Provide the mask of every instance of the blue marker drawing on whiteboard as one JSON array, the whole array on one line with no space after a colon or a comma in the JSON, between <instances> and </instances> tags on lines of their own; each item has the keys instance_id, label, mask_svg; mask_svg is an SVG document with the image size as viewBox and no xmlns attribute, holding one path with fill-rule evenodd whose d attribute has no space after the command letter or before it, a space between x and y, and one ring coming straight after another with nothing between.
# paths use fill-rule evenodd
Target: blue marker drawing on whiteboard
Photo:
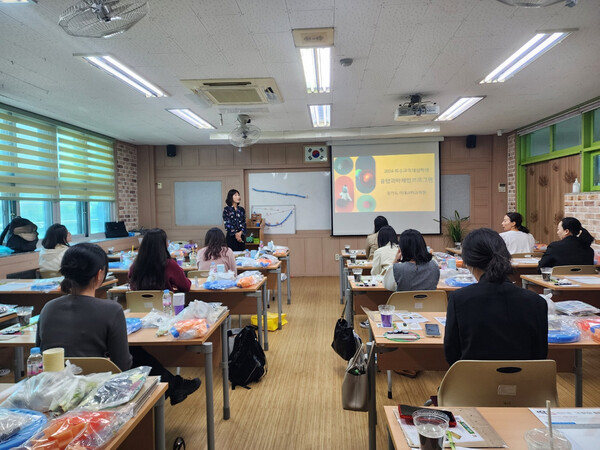
<instances>
[{"instance_id":1,"label":"blue marker drawing on whiteboard","mask_svg":"<svg viewBox=\"0 0 600 450\"><path fill-rule=\"evenodd\" d=\"M274 224L268 223L266 223L264 224L268 226L271 227L281 226L282 225L289 219L293 212L293 210L290 210L287 216L282 220L278 223Z\"/></svg>"},{"instance_id":2,"label":"blue marker drawing on whiteboard","mask_svg":"<svg viewBox=\"0 0 600 450\"><path fill-rule=\"evenodd\" d=\"M266 193L270 193L278 195L289 196L295 196L301 198L308 198L308 195L303 195L291 193L286 193L275 191L258 189L256 188L252 188L253 191Z\"/></svg>"}]
</instances>

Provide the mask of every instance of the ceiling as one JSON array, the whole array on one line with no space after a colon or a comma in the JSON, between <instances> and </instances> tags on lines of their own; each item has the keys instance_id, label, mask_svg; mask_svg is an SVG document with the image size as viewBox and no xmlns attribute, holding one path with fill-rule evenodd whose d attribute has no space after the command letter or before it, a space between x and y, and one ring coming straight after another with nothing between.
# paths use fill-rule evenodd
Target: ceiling
<instances>
[{"instance_id":1,"label":"ceiling","mask_svg":"<svg viewBox=\"0 0 600 450\"><path fill-rule=\"evenodd\" d=\"M165 108L188 108L218 127L217 133L228 133L236 126L237 108L224 108L208 104L181 84L182 79L274 77L283 96L283 103L238 109L251 115L252 123L276 140L373 137L402 135L402 125L392 119L394 111L410 94L421 93L443 110L460 96L483 95L488 97L454 121L440 124L440 135L495 134L499 128L507 132L549 116L600 95L600 9L598 0L580 0L577 6L568 9L562 3L542 9L515 8L489 0L149 0L149 14L127 32L107 39L78 38L67 35L57 24L60 13L77 0L38 0L37 4L0 4L0 102L135 144L197 145L226 142L210 140L211 130L198 130L167 112ZM293 47L292 28L335 27L332 69L332 93L306 95L298 48ZM479 81L533 36L537 30L575 28L579 30L505 83L480 86ZM170 94L165 98L147 98L73 55L83 53L109 53ZM307 104L332 103L332 129L312 129ZM354 58L350 68L339 65L340 58Z\"/></svg>"}]
</instances>

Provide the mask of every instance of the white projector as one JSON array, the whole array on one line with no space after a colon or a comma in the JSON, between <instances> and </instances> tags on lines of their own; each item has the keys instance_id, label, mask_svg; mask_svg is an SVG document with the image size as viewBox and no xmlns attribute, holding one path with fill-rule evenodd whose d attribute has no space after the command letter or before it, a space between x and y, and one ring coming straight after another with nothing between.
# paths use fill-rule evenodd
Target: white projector
<instances>
[{"instance_id":1,"label":"white projector","mask_svg":"<svg viewBox=\"0 0 600 450\"><path fill-rule=\"evenodd\" d=\"M426 121L431 120L439 114L440 110L438 105L432 104L420 104L416 105L402 105L394 112L394 121Z\"/></svg>"}]
</instances>

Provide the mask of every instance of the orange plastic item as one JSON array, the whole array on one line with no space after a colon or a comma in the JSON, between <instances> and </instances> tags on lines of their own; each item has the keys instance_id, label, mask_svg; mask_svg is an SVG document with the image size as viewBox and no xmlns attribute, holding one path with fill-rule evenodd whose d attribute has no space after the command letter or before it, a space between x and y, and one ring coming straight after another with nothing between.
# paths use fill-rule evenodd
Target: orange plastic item
<instances>
[{"instance_id":1,"label":"orange plastic item","mask_svg":"<svg viewBox=\"0 0 600 450\"><path fill-rule=\"evenodd\" d=\"M191 339L201 337L205 335L208 330L208 326L205 319L187 319L176 322L173 327L177 331L174 333L172 329L171 332L174 337L179 337L183 339Z\"/></svg>"},{"instance_id":2,"label":"orange plastic item","mask_svg":"<svg viewBox=\"0 0 600 450\"><path fill-rule=\"evenodd\" d=\"M70 414L66 417L62 417L52 420L48 426L43 430L43 434L38 438L30 441L31 446L26 448L38 450L64 450L70 447L84 449L89 447L83 446L81 442L103 430L105 427L109 426L114 418L114 412L90 411L85 411L75 414ZM76 445L74 441L79 441ZM69 445L73 442L73 446Z\"/></svg>"},{"instance_id":3,"label":"orange plastic item","mask_svg":"<svg viewBox=\"0 0 600 450\"><path fill-rule=\"evenodd\" d=\"M239 287L243 288L247 288L252 286L256 284L255 279L252 277L243 277L238 280L237 285Z\"/></svg>"}]
</instances>

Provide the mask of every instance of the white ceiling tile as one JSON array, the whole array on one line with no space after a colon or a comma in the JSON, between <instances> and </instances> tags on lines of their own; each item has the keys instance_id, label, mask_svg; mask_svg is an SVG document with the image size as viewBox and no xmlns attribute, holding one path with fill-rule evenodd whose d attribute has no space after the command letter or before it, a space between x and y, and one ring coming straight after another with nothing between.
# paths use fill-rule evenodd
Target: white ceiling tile
<instances>
[{"instance_id":1,"label":"white ceiling tile","mask_svg":"<svg viewBox=\"0 0 600 450\"><path fill-rule=\"evenodd\" d=\"M289 13L289 21L291 29L312 28L328 28L333 27L334 19L334 13L333 9L316 9L312 10L293 11ZM335 30L334 32L334 42L335 40Z\"/></svg>"}]
</instances>

